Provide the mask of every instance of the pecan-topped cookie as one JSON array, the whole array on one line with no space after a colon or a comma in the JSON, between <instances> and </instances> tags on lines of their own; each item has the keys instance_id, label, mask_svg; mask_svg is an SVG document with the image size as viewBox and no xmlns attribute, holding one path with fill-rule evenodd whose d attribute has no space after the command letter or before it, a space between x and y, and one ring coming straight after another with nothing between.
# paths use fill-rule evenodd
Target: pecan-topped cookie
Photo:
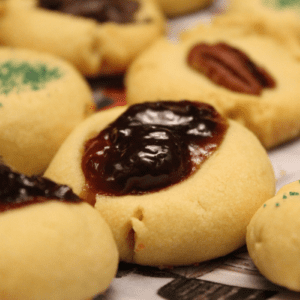
<instances>
[{"instance_id":1,"label":"pecan-topped cookie","mask_svg":"<svg viewBox=\"0 0 300 300\"><path fill-rule=\"evenodd\" d=\"M219 19L224 17L216 17L213 23L209 25L200 25L193 30L185 32L177 45L162 39L145 52L133 63L128 72L125 79L127 90L127 100L129 104L146 101L150 99L162 100L171 98L177 100L184 98L205 102L215 106L223 115L236 120L247 127L255 133L266 148L270 148L295 138L300 132L300 92L298 81L300 74L300 64L295 50L300 50L296 43L284 43L282 36L270 30L262 31L261 27L235 26L226 25Z\"/></svg>"},{"instance_id":2,"label":"pecan-topped cookie","mask_svg":"<svg viewBox=\"0 0 300 300\"><path fill-rule=\"evenodd\" d=\"M7 0L5 10L0 19L0 42L5 45L29 48L58 55L72 62L84 75L91 76L109 74L123 73L135 57L152 43L155 39L163 34L165 21L161 11L154 0L128 0L124 1L90 0L75 1L53 0Z\"/></svg>"}]
</instances>

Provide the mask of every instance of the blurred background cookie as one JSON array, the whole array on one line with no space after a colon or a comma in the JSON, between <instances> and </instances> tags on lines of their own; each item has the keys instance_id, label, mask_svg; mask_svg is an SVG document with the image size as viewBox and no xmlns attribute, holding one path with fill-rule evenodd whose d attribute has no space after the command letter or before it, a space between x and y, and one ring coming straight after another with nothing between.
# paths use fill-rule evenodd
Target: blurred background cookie
<instances>
[{"instance_id":1,"label":"blurred background cookie","mask_svg":"<svg viewBox=\"0 0 300 300\"><path fill-rule=\"evenodd\" d=\"M70 61L85 75L89 76L120 73L124 72L128 66L137 55L151 44L156 38L164 33L165 21L162 12L153 0L143 0L109 1L105 0L75 1L35 1L26 0L26 5L18 0L7 0L6 8L0 19L0 42L4 45L22 47L53 53Z\"/></svg>"},{"instance_id":2,"label":"blurred background cookie","mask_svg":"<svg viewBox=\"0 0 300 300\"><path fill-rule=\"evenodd\" d=\"M188 265L225 255L245 244L246 227L252 216L262 202L275 194L275 180L273 170L266 152L257 139L250 131L235 122L224 120L212 106L203 103L186 101L176 102L150 102L130 107L120 107L97 113L80 124L69 136L59 150L46 171L45 176L59 183L67 184L86 201L94 204L111 227L118 246L121 260L137 264L158 266L165 265Z\"/></svg>"},{"instance_id":3,"label":"blurred background cookie","mask_svg":"<svg viewBox=\"0 0 300 300\"><path fill-rule=\"evenodd\" d=\"M197 11L210 5L213 1L214 0L188 0L184 1L180 0L156 0L163 10L165 14L169 17L173 17L193 12Z\"/></svg>"},{"instance_id":4,"label":"blurred background cookie","mask_svg":"<svg viewBox=\"0 0 300 300\"><path fill-rule=\"evenodd\" d=\"M111 231L99 212L76 196L69 187L57 185L53 182L42 177L30 177L14 172L0 163L0 239L0 254L2 258L0 264L0 277L2 283L0 289L0 298L4 300L17 299L32 300L69 299L86 300L106 290L116 273L118 265L118 254L116 245Z\"/></svg>"},{"instance_id":5,"label":"blurred background cookie","mask_svg":"<svg viewBox=\"0 0 300 300\"><path fill-rule=\"evenodd\" d=\"M300 7L300 3L298 0L294 1L288 1L272 0L270 1L262 0L244 1L236 0L231 0L228 5L226 13L225 13L217 18L213 18L216 22L220 22L224 26L230 26L245 27L249 30L253 29L259 31L263 34L267 33L277 37L284 44L289 45L298 57L300 57L299 49L300 39L299 40L300 32L300 23L299 19Z\"/></svg>"},{"instance_id":6,"label":"blurred background cookie","mask_svg":"<svg viewBox=\"0 0 300 300\"><path fill-rule=\"evenodd\" d=\"M253 217L247 229L247 247L251 258L261 273L274 283L295 291L300 291L300 264L298 258L300 254L300 240L299 236L300 224L299 218L300 208L300 182L299 180L282 187L275 196L263 204Z\"/></svg>"},{"instance_id":7,"label":"blurred background cookie","mask_svg":"<svg viewBox=\"0 0 300 300\"><path fill-rule=\"evenodd\" d=\"M59 58L29 50L1 47L0 53L0 156L3 161L18 171L29 175L42 173L45 169L61 144L73 128L94 111L94 105L90 88L81 74L70 64Z\"/></svg>"},{"instance_id":8,"label":"blurred background cookie","mask_svg":"<svg viewBox=\"0 0 300 300\"><path fill-rule=\"evenodd\" d=\"M184 32L178 44L174 44L162 38L136 59L127 72L125 79L127 90L127 102L131 104L145 101L190 99L212 104L222 114L243 124L256 134L265 147L270 148L292 139L299 135L300 129L300 92L298 82L300 71L299 59L294 50L300 50L293 36L284 35L270 29L269 27L230 24L216 17L212 24L204 25L198 25L195 29Z\"/></svg>"}]
</instances>

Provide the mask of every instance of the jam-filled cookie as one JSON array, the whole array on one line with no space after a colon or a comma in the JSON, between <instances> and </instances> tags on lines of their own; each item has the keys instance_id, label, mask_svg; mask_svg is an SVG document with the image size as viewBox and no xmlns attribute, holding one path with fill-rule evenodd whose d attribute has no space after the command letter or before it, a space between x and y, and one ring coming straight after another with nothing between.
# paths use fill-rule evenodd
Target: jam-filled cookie
<instances>
[{"instance_id":1,"label":"jam-filled cookie","mask_svg":"<svg viewBox=\"0 0 300 300\"><path fill-rule=\"evenodd\" d=\"M30 177L14 172L7 167L0 164L0 252L1 256L0 267L1 284L0 289L0 298L4 300L18 299L27 300L54 300L63 299L86 300L106 290L117 271L118 263L118 252L111 230L98 211L75 195L69 187L56 184L46 178L34 176Z\"/></svg>"},{"instance_id":2,"label":"jam-filled cookie","mask_svg":"<svg viewBox=\"0 0 300 300\"><path fill-rule=\"evenodd\" d=\"M299 218L300 210L300 181L296 181L281 188L275 196L263 204L253 217L247 229L247 245L249 253L254 263L262 274L274 283L295 291L300 291L300 263L298 258L300 254L300 236L299 238L300 222Z\"/></svg>"},{"instance_id":3,"label":"jam-filled cookie","mask_svg":"<svg viewBox=\"0 0 300 300\"><path fill-rule=\"evenodd\" d=\"M157 0L157 1L163 10L166 15L170 17L173 17L193 12L200 9L204 8L211 4L214 0L188 0L184 1L180 0Z\"/></svg>"},{"instance_id":4,"label":"jam-filled cookie","mask_svg":"<svg viewBox=\"0 0 300 300\"><path fill-rule=\"evenodd\" d=\"M3 161L18 171L28 175L42 173L46 168L61 144L73 128L94 110L91 90L84 78L72 65L59 58L29 50L1 47L0 53L0 156Z\"/></svg>"},{"instance_id":5,"label":"jam-filled cookie","mask_svg":"<svg viewBox=\"0 0 300 300\"><path fill-rule=\"evenodd\" d=\"M61 56L73 63L83 74L88 76L120 73L124 72L133 59L159 36L163 34L165 21L161 11L153 0L91 0L71 1L61 0L57 1L49 0L27 0L25 5L20 5L18 0L7 0L6 11L0 19L0 42L5 45L23 47L49 52Z\"/></svg>"},{"instance_id":6,"label":"jam-filled cookie","mask_svg":"<svg viewBox=\"0 0 300 300\"><path fill-rule=\"evenodd\" d=\"M227 254L243 245L245 241L246 226L257 209L262 203L274 195L275 180L271 164L264 149L256 137L248 130L234 121L227 121L211 106L204 103L185 101L165 101L161 102L151 102L125 107L119 107L93 115L74 130L62 146L44 175L55 181L69 185L87 201L95 205L111 227L118 246L121 260L146 265L186 265L215 258Z\"/></svg>"},{"instance_id":7,"label":"jam-filled cookie","mask_svg":"<svg viewBox=\"0 0 300 300\"><path fill-rule=\"evenodd\" d=\"M191 31L184 34L181 41L177 44L173 44L163 38L142 54L131 66L126 76L127 96L127 102L131 104L151 100L179 99L186 98L209 103L216 107L218 111L228 117L238 121L254 132L265 147L270 148L296 137L300 131L300 92L298 81L300 74L300 64L298 58L290 45L285 43L276 33L272 34L270 30L265 31L263 27L239 26L223 26L222 22L219 21L210 25L201 25Z\"/></svg>"}]
</instances>

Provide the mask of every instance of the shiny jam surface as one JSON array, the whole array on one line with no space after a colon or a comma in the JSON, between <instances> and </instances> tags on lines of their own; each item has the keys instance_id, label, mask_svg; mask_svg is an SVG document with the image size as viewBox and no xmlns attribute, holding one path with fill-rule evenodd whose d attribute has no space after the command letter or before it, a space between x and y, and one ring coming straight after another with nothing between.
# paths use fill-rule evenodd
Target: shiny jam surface
<instances>
[{"instance_id":1,"label":"shiny jam surface","mask_svg":"<svg viewBox=\"0 0 300 300\"><path fill-rule=\"evenodd\" d=\"M69 14L93 19L100 23L108 22L123 23L129 23L134 21L134 14L138 11L139 7L139 2L132 0L39 0L39 6L48 9L58 11Z\"/></svg>"},{"instance_id":2,"label":"shiny jam surface","mask_svg":"<svg viewBox=\"0 0 300 300\"><path fill-rule=\"evenodd\" d=\"M95 137L86 142L82 162L82 169L86 179L86 190L91 194L100 194L108 196L135 195L158 191L180 182L193 174L200 166L218 147L222 142L228 126L227 121L217 113L213 107L207 104L187 101L174 102L170 101L144 103L131 106L124 113Z\"/></svg>"},{"instance_id":3,"label":"shiny jam surface","mask_svg":"<svg viewBox=\"0 0 300 300\"><path fill-rule=\"evenodd\" d=\"M30 177L14 172L8 167L0 163L0 212L24 206L47 201L49 199L54 199L60 201L74 203L78 203L82 201L79 197L72 192L71 188L65 185L59 185L52 181L46 178L38 176L34 176Z\"/></svg>"}]
</instances>

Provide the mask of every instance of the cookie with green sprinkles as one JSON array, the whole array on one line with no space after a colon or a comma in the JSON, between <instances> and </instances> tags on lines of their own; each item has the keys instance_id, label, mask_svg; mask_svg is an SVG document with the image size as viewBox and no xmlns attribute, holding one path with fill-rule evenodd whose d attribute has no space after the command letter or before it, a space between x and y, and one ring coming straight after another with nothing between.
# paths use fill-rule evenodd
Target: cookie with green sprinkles
<instances>
[{"instance_id":1,"label":"cookie with green sprinkles","mask_svg":"<svg viewBox=\"0 0 300 300\"><path fill-rule=\"evenodd\" d=\"M274 9L279 11L288 10L295 10L300 12L300 1L298 0L252 0L250 5L267 9ZM231 2L231 6L236 7L243 6L246 1L236 0L232 0Z\"/></svg>"},{"instance_id":2,"label":"cookie with green sprinkles","mask_svg":"<svg viewBox=\"0 0 300 300\"><path fill-rule=\"evenodd\" d=\"M256 213L251 220L248 226L246 240L249 253L254 263L262 274L267 278L274 283L282 286L294 291L300 291L300 264L299 260L300 252L300 238L299 234L300 228L300 184L299 180L285 186L279 190L276 196L267 201Z\"/></svg>"},{"instance_id":3,"label":"cookie with green sprinkles","mask_svg":"<svg viewBox=\"0 0 300 300\"><path fill-rule=\"evenodd\" d=\"M0 50L0 156L3 161L17 171L30 175L42 173L48 165L62 142L74 127L93 111L92 94L90 88L84 78L72 65L61 59L54 56L29 50L3 47Z\"/></svg>"}]
</instances>

